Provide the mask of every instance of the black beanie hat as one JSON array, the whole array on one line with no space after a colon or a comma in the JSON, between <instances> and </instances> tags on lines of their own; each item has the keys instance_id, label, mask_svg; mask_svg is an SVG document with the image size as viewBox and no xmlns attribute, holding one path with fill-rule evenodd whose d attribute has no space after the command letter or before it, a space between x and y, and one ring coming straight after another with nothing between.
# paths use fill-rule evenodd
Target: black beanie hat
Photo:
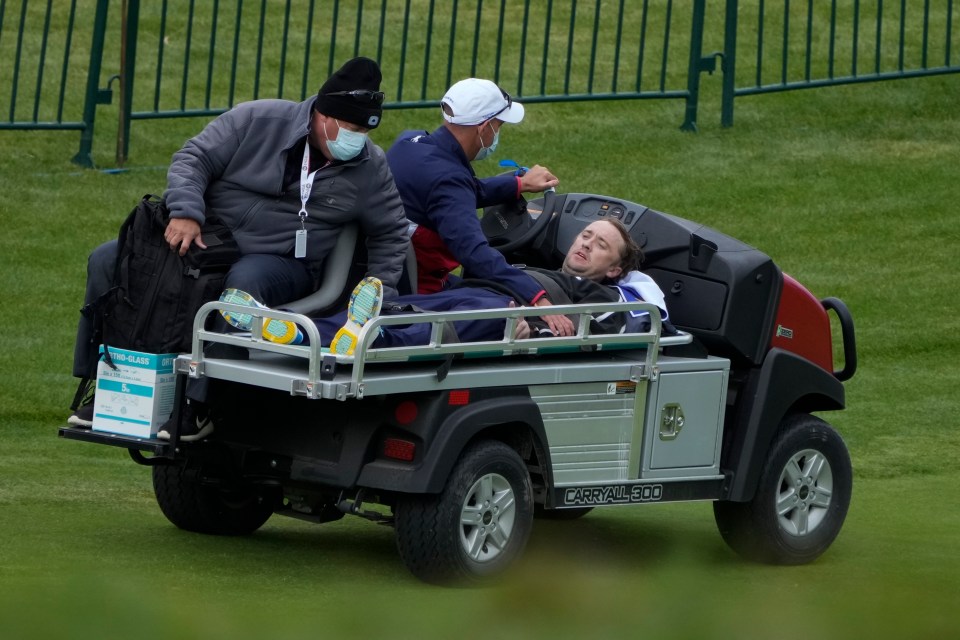
<instances>
[{"instance_id":1,"label":"black beanie hat","mask_svg":"<svg viewBox=\"0 0 960 640\"><path fill-rule=\"evenodd\" d=\"M380 93L381 71L376 62L366 57L357 57L348 61L339 69L321 86L314 108L322 114L369 129L374 129L379 125L382 113L383 94ZM352 95L346 95L342 92L357 92Z\"/></svg>"}]
</instances>

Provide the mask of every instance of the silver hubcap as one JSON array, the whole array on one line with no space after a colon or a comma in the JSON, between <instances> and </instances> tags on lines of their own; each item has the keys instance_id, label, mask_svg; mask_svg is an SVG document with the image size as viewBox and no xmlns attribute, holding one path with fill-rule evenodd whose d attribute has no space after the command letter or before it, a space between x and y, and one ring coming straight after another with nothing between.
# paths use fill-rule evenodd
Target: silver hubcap
<instances>
[{"instance_id":1,"label":"silver hubcap","mask_svg":"<svg viewBox=\"0 0 960 640\"><path fill-rule=\"evenodd\" d=\"M465 552L473 561L486 562L493 560L505 550L514 527L516 514L516 506L514 493L509 483L503 476L493 473L481 477L468 491L462 507L460 539Z\"/></svg>"},{"instance_id":2,"label":"silver hubcap","mask_svg":"<svg viewBox=\"0 0 960 640\"><path fill-rule=\"evenodd\" d=\"M786 533L796 536L802 536L812 533L823 523L832 498L833 480L831 467L823 454L815 450L809 449L795 453L787 463L781 474L777 499L777 509L779 525Z\"/></svg>"}]
</instances>

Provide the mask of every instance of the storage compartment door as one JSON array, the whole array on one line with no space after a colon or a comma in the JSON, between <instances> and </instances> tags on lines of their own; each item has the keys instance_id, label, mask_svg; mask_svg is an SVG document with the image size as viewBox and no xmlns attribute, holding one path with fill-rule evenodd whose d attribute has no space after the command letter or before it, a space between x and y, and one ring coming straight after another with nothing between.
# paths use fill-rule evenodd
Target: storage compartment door
<instances>
[{"instance_id":1,"label":"storage compartment door","mask_svg":"<svg viewBox=\"0 0 960 640\"><path fill-rule=\"evenodd\" d=\"M648 423L647 442L650 455L650 470L696 468L713 472L718 469L722 426L723 407L727 375L727 371L696 371L698 372L666 373L660 375L656 393L657 398L649 407L653 420Z\"/></svg>"}]
</instances>

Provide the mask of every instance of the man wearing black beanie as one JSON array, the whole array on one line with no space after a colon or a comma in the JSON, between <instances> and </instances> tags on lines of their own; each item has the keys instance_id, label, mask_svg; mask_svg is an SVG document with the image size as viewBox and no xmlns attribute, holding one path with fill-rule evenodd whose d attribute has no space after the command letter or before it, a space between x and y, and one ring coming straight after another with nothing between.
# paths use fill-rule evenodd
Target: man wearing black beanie
<instances>
[{"instance_id":1,"label":"man wearing black beanie","mask_svg":"<svg viewBox=\"0 0 960 640\"><path fill-rule=\"evenodd\" d=\"M348 61L324 82L317 95L298 103L273 98L241 103L215 119L173 155L164 196L171 217L164 236L171 249L184 255L191 245L206 248L199 228L207 216L216 216L230 228L243 254L227 274L225 287L246 290L274 308L313 293L323 281L325 261L345 224L357 222L366 239L368 275L382 280L386 296L394 293L408 248L407 219L383 150L369 140L366 134L380 124L384 94L380 91L381 73L376 61L360 56ZM86 302L92 302L110 287L117 250L116 240L97 247L89 258ZM81 317L74 360L74 376L90 377L96 366L97 346L90 341L94 328L85 316ZM93 404L81 406L68 422L75 426L91 426Z\"/></svg>"},{"instance_id":2,"label":"man wearing black beanie","mask_svg":"<svg viewBox=\"0 0 960 640\"><path fill-rule=\"evenodd\" d=\"M165 238L173 250L183 253L198 239L199 225L207 214L215 215L230 226L244 255L227 277L227 287L251 287L278 306L314 291L323 277L323 263L343 225L357 220L368 239L368 274L382 279L388 288L396 287L407 248L406 223L402 205L382 150L367 139L367 133L380 124L384 94L380 92L381 72L376 62L362 56L348 61L325 81L317 95L301 103L267 99L240 104L210 123L200 134L188 141L174 157L168 172L168 187L164 195L171 217Z\"/></svg>"},{"instance_id":3,"label":"man wearing black beanie","mask_svg":"<svg viewBox=\"0 0 960 640\"><path fill-rule=\"evenodd\" d=\"M320 88L315 106L316 110L328 116L349 122L362 128L371 129L376 128L379 124L382 112L383 93L379 91L381 80L381 73L377 64L372 60L360 57L349 61L331 76Z\"/></svg>"}]
</instances>

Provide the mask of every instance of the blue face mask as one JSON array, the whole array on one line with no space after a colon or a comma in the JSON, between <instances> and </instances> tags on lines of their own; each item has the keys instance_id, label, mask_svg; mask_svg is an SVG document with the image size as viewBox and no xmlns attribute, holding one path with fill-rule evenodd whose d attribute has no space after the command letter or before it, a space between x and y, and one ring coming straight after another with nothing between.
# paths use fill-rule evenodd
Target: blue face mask
<instances>
[{"instance_id":1,"label":"blue face mask","mask_svg":"<svg viewBox=\"0 0 960 640\"><path fill-rule=\"evenodd\" d=\"M330 153L336 160L344 161L353 159L361 152L365 145L367 135L364 133L357 132L342 128L337 120L338 134L337 138L333 140L327 138L327 146Z\"/></svg>"},{"instance_id":2,"label":"blue face mask","mask_svg":"<svg viewBox=\"0 0 960 640\"><path fill-rule=\"evenodd\" d=\"M493 154L498 144L499 138L499 130L497 130L493 140L489 147L483 145L482 136L480 137L481 147L473 160L479 161L487 158Z\"/></svg>"}]
</instances>

